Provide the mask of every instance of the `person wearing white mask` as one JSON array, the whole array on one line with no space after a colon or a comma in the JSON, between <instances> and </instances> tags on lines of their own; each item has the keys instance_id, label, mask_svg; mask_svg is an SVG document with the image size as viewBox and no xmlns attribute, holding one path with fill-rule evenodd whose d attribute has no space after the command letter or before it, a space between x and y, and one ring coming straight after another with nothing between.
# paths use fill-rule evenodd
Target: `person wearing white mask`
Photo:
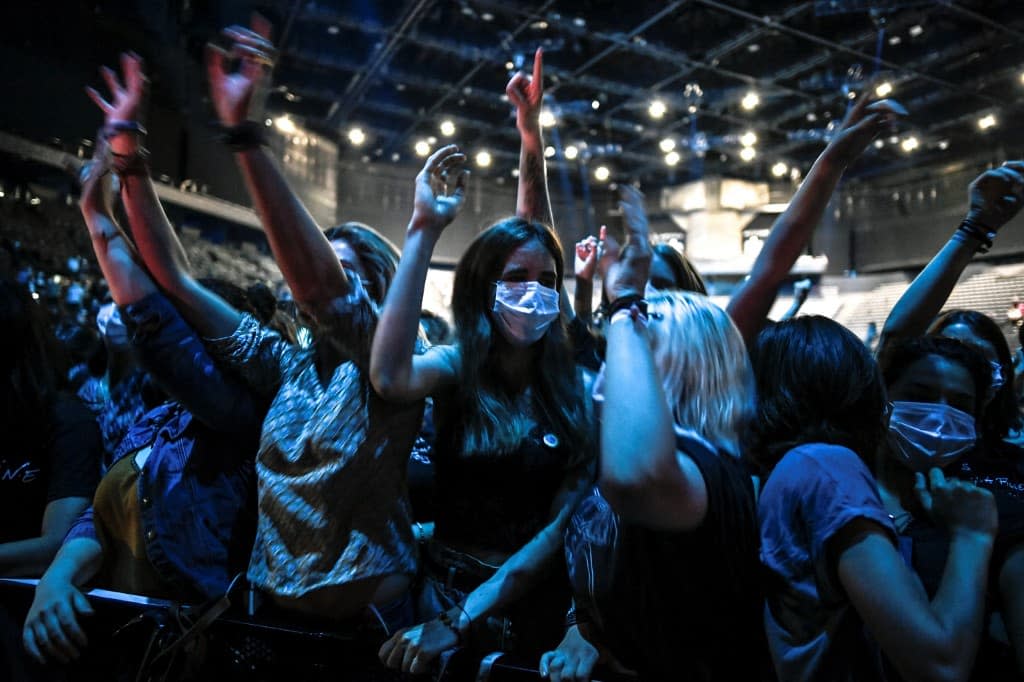
<instances>
[{"instance_id":1,"label":"person wearing white mask","mask_svg":"<svg viewBox=\"0 0 1024 682\"><path fill-rule=\"evenodd\" d=\"M887 438L876 457L875 470L882 500L899 533L901 553L917 573L930 597L939 589L949 540L923 510L915 490L915 478L936 467L952 477L960 474L960 461L982 444L981 423L993 379L990 365L982 355L958 340L930 336L893 343L879 360L891 405ZM1024 501L1005 490L991 488L1000 520L990 562L986 624L971 679L1011 679L1024 672Z\"/></svg>"},{"instance_id":2,"label":"person wearing white mask","mask_svg":"<svg viewBox=\"0 0 1024 682\"><path fill-rule=\"evenodd\" d=\"M563 249L551 227L526 217L509 218L487 228L471 243L456 267L452 296L457 345L432 347L421 355L413 355L426 274L434 246L451 219L441 187L462 182L445 172L452 162L428 165L417 180L416 203L396 277L382 310L371 353L370 377L375 390L386 399L402 402L433 396L438 436L434 452L437 485L435 531L423 558L428 579L419 600L421 617L438 616L396 634L380 650L381 659L391 667L421 674L445 649L470 643L493 650L510 642L491 634L514 632L519 652L540 654L546 642L557 641L570 600L568 582L560 573L547 580L542 575L561 558L563 532L573 505L586 486L593 457L592 433L584 374L575 364L559 302L563 275ZM529 613L529 630L517 630L517 613Z\"/></svg>"}]
</instances>

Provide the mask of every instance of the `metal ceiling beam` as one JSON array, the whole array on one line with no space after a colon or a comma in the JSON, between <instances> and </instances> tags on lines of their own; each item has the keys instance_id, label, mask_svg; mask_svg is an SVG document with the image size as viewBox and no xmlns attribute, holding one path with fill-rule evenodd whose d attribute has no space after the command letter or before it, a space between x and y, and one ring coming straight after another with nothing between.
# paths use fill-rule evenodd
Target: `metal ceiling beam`
<instances>
[{"instance_id":1,"label":"metal ceiling beam","mask_svg":"<svg viewBox=\"0 0 1024 682\"><path fill-rule=\"evenodd\" d=\"M1024 33L1002 23L993 20L984 15L964 7L958 5L951 0L936 0L938 4L951 10L956 13L996 30L1004 33L1019 41L1024 42Z\"/></svg>"},{"instance_id":2,"label":"metal ceiling beam","mask_svg":"<svg viewBox=\"0 0 1024 682\"><path fill-rule=\"evenodd\" d=\"M437 0L410 0L393 30L389 31L387 40L378 46L364 70L355 73L345 88L342 99L336 101L327 118L328 124L337 127L343 124L365 94L374 79L389 62L391 58L404 41L408 34L415 29L423 15Z\"/></svg>"},{"instance_id":3,"label":"metal ceiling beam","mask_svg":"<svg viewBox=\"0 0 1024 682\"><path fill-rule=\"evenodd\" d=\"M869 62L876 62L875 56L867 53L795 28L780 24L774 23L770 17L759 17L751 13L716 0L693 0L704 5L747 20L753 23L762 23L773 26L779 30L812 43L840 52L852 55ZM918 70L910 69L896 63L879 59L877 63L895 72L908 72L925 81L947 89L960 91L993 104L999 104L997 99L972 90L963 84L954 83Z\"/></svg>"},{"instance_id":4,"label":"metal ceiling beam","mask_svg":"<svg viewBox=\"0 0 1024 682\"><path fill-rule=\"evenodd\" d=\"M643 21L627 33L622 41L615 41L599 53L577 68L573 73L573 77L578 77L608 56L621 49L623 43L627 44L635 38L689 1L690 0L676 0Z\"/></svg>"}]
</instances>

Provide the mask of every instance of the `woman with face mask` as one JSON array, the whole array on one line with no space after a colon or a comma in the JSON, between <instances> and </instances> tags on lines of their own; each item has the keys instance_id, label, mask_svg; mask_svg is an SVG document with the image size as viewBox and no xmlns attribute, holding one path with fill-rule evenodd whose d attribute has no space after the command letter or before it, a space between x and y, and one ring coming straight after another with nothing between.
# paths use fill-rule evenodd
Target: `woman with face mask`
<instances>
[{"instance_id":1,"label":"woman with face mask","mask_svg":"<svg viewBox=\"0 0 1024 682\"><path fill-rule=\"evenodd\" d=\"M934 467L953 473L981 442L980 425L991 382L990 366L980 355L961 342L941 337L921 337L892 345L883 357L881 366L891 406L888 433L874 461L881 497L899 532L901 549L931 596L939 589L949 541L946 535L924 510L915 491L915 476ZM990 566L985 632L972 674L973 679L1012 679L1024 670L1024 502L1006 490L993 489L999 520ZM994 622L996 631L1004 627L1009 646L992 636Z\"/></svg>"},{"instance_id":2,"label":"woman with face mask","mask_svg":"<svg viewBox=\"0 0 1024 682\"><path fill-rule=\"evenodd\" d=\"M443 650L469 641L492 650L509 645L509 637L492 637L495 628L518 638L517 649L539 651L559 633L570 600L566 579L541 582L541 576L561 558L563 532L572 504L584 487L591 453L589 416L582 373L576 368L561 311L563 250L553 230L538 221L551 219L543 179L543 153L537 121L519 116L523 144L517 217L504 220L483 231L470 245L456 267L452 296L457 345L432 347L419 357L413 354L424 284L433 248L451 217L444 185L460 187L463 176L454 171L463 157L451 148L440 149L417 180L416 203L395 281L383 308L371 355L371 381L380 395L399 402L433 396L437 436L434 453L438 494L434 536L423 557L428 580L420 599L421 617L433 619L397 634L380 650L381 659L391 667L421 674ZM517 104L527 98L539 105L539 53L531 83L522 75L509 84L509 95ZM517 609L529 614L529 630L517 630Z\"/></svg>"},{"instance_id":3,"label":"woman with face mask","mask_svg":"<svg viewBox=\"0 0 1024 682\"><path fill-rule=\"evenodd\" d=\"M885 665L890 665L905 679L966 679L971 671L983 625L986 577L998 520L992 493L966 482L946 478L938 467L913 473L916 501L950 538L939 589L929 598L901 555L897 529L879 494L874 457L889 435L886 395L878 367L862 342L846 329L824 317L807 315L763 329L751 351L759 403L752 430L752 451L768 473L758 504L766 596L765 627L776 671L782 680L886 680Z\"/></svg>"}]
</instances>

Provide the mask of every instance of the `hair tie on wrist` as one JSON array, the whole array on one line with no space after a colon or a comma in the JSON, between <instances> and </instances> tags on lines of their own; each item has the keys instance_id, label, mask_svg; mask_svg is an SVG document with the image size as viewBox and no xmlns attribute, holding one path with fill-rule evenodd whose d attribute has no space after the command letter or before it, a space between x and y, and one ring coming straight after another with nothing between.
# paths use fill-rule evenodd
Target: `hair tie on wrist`
<instances>
[{"instance_id":1,"label":"hair tie on wrist","mask_svg":"<svg viewBox=\"0 0 1024 682\"><path fill-rule=\"evenodd\" d=\"M256 121L246 121L234 126L217 125L219 132L217 136L219 140L235 153L257 149L267 144L264 125Z\"/></svg>"},{"instance_id":2,"label":"hair tie on wrist","mask_svg":"<svg viewBox=\"0 0 1024 682\"><path fill-rule=\"evenodd\" d=\"M641 315L647 317L647 301L639 294L631 294L617 298L609 304L606 313L607 317L610 319L617 313L624 310L628 311L635 305L638 309Z\"/></svg>"},{"instance_id":3,"label":"hair tie on wrist","mask_svg":"<svg viewBox=\"0 0 1024 682\"><path fill-rule=\"evenodd\" d=\"M979 242L976 251L982 253L987 253L993 245L993 241L996 235L996 232L966 217L958 228L954 236L961 236L960 243L966 243L963 239L969 239Z\"/></svg>"},{"instance_id":4,"label":"hair tie on wrist","mask_svg":"<svg viewBox=\"0 0 1024 682\"><path fill-rule=\"evenodd\" d=\"M463 641L462 633L453 622L447 611L441 611L437 617L438 621L440 622L454 633L457 639L457 645L461 645Z\"/></svg>"},{"instance_id":5,"label":"hair tie on wrist","mask_svg":"<svg viewBox=\"0 0 1024 682\"><path fill-rule=\"evenodd\" d=\"M137 121L131 120L114 120L109 122L101 129L101 133L104 138L108 140L122 133L129 132L144 136L149 133L144 126Z\"/></svg>"}]
</instances>

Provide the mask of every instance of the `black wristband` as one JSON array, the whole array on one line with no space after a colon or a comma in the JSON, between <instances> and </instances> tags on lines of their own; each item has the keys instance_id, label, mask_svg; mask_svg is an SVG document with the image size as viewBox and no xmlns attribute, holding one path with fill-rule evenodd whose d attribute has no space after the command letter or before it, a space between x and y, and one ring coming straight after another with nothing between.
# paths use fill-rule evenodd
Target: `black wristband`
<instances>
[{"instance_id":1,"label":"black wristband","mask_svg":"<svg viewBox=\"0 0 1024 682\"><path fill-rule=\"evenodd\" d=\"M616 299L609 304L605 315L609 321L614 314L621 310L629 310L635 305L637 306L641 315L647 316L647 302L641 294L631 294L630 295L622 296Z\"/></svg>"},{"instance_id":2,"label":"black wristband","mask_svg":"<svg viewBox=\"0 0 1024 682\"><path fill-rule=\"evenodd\" d=\"M957 229L957 233L980 243L976 251L986 254L993 245L993 241L997 233L982 225L967 218L966 217Z\"/></svg>"},{"instance_id":3,"label":"black wristband","mask_svg":"<svg viewBox=\"0 0 1024 682\"><path fill-rule=\"evenodd\" d=\"M266 144L265 132L265 126L256 121L247 121L235 126L218 125L219 132L218 139L234 152L239 152L257 149Z\"/></svg>"}]
</instances>

